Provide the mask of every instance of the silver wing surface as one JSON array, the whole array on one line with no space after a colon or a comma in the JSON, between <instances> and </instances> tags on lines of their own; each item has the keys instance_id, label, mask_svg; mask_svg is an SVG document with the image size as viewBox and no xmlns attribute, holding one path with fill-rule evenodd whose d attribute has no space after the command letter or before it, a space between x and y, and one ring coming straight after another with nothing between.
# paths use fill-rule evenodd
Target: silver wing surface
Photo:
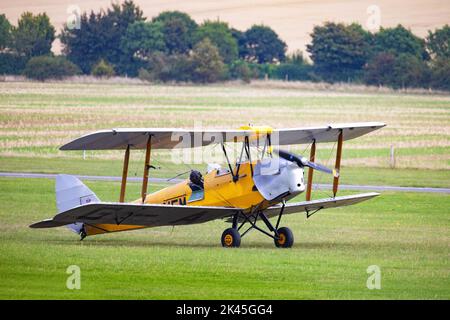
<instances>
[{"instance_id":1,"label":"silver wing surface","mask_svg":"<svg viewBox=\"0 0 450 320\"><path fill-rule=\"evenodd\" d=\"M30 228L46 228L57 227L74 223L99 224L117 224L145 226L149 227L183 225L201 223L230 216L242 210L238 208L195 206L166 205L148 204L105 203L100 202L78 206L58 214L52 219L48 219L31 225Z\"/></svg>"},{"instance_id":2,"label":"silver wing surface","mask_svg":"<svg viewBox=\"0 0 450 320\"><path fill-rule=\"evenodd\" d=\"M345 206L356 204L370 199L379 195L379 193L366 193L354 195L342 196L337 197L333 198L327 198L309 201L306 201L294 203L287 203L284 209L283 214L289 214L303 212L312 212L317 210L340 207ZM264 211L269 218L272 217L277 216L280 212L282 205L277 205L268 208Z\"/></svg>"},{"instance_id":3,"label":"silver wing surface","mask_svg":"<svg viewBox=\"0 0 450 320\"><path fill-rule=\"evenodd\" d=\"M242 141L243 137L248 136L250 137L255 135L255 131L251 130L191 130L164 128L119 128L121 129L104 130L88 134L74 140L62 146L60 150L99 150L126 149L128 145L133 149L145 149L150 135L152 138L151 143L152 149L163 149L186 148L205 146L216 143ZM287 129L275 129L271 131L272 145L310 144L314 141L317 143L337 141L339 133L343 131L343 140L350 140L384 127L385 123L373 122L366 122L364 123L332 124L318 127L295 128Z\"/></svg>"}]
</instances>

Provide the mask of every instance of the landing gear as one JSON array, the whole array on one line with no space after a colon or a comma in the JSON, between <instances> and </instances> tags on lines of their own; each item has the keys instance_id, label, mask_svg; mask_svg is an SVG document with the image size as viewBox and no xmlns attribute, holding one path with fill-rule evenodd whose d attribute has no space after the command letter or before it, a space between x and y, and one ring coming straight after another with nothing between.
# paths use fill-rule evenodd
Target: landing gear
<instances>
[{"instance_id":1,"label":"landing gear","mask_svg":"<svg viewBox=\"0 0 450 320\"><path fill-rule=\"evenodd\" d=\"M81 228L79 233L80 237L80 241L82 241L87 235L84 224Z\"/></svg>"},{"instance_id":2,"label":"landing gear","mask_svg":"<svg viewBox=\"0 0 450 320\"><path fill-rule=\"evenodd\" d=\"M248 215L241 212L235 214L232 219L232 227L225 230L222 235L222 247L239 247L241 240L247 233L253 229L255 229L273 239L276 247L283 248L289 248L293 246L294 240L293 233L289 228L285 227L278 228L284 209L284 202L277 219L276 226L273 226L269 219L262 211L256 210ZM260 218L264 223L268 230L269 231L264 230L256 224ZM246 223L251 225L242 233L239 232ZM238 222L241 225L238 227Z\"/></svg>"},{"instance_id":3,"label":"landing gear","mask_svg":"<svg viewBox=\"0 0 450 320\"><path fill-rule=\"evenodd\" d=\"M276 237L274 240L276 247L283 248L291 248L294 242L294 239L292 231L288 228L286 227L282 227L277 230L278 232L278 240Z\"/></svg>"},{"instance_id":4,"label":"landing gear","mask_svg":"<svg viewBox=\"0 0 450 320\"><path fill-rule=\"evenodd\" d=\"M223 247L239 247L241 242L241 236L236 228L229 228L224 231L222 235L221 242Z\"/></svg>"}]
</instances>

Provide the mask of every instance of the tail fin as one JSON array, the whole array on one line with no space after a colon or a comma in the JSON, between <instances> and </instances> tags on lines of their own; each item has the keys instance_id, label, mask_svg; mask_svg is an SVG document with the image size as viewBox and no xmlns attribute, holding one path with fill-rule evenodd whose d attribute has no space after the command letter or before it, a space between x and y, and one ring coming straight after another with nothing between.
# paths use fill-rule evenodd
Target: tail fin
<instances>
[{"instance_id":1,"label":"tail fin","mask_svg":"<svg viewBox=\"0 0 450 320\"><path fill-rule=\"evenodd\" d=\"M56 183L55 187L56 191L56 200L57 208L59 213L66 211L74 207L85 204L95 202L100 202L100 201L94 192L93 192L76 177L69 175L61 174L56 177ZM83 237L84 227L82 223L75 223L66 226L70 229Z\"/></svg>"}]
</instances>

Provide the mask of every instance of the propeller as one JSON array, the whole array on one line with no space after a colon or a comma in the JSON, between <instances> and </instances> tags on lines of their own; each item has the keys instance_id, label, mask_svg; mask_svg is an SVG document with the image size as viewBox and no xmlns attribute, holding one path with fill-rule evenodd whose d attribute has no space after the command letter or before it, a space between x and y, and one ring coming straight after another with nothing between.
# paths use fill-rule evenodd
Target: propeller
<instances>
[{"instance_id":1,"label":"propeller","mask_svg":"<svg viewBox=\"0 0 450 320\"><path fill-rule=\"evenodd\" d=\"M274 152L278 154L280 158L284 159L288 161L296 163L298 166L302 168L306 166L307 167L329 174L331 174L335 177L339 177L339 172L336 170L331 169L324 166L320 164L313 162L312 162L305 158L306 157L296 155L283 150L274 150Z\"/></svg>"}]
</instances>

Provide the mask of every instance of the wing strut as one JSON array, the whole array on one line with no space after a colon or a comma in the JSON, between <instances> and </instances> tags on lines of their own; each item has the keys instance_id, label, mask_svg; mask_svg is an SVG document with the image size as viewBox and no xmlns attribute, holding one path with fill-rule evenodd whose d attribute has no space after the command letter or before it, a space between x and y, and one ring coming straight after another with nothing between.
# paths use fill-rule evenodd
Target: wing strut
<instances>
[{"instance_id":1,"label":"wing strut","mask_svg":"<svg viewBox=\"0 0 450 320\"><path fill-rule=\"evenodd\" d=\"M150 134L148 139L147 142L146 149L145 162L143 178L142 188L141 192L142 202L144 204L147 193L147 189L149 173L150 165L151 145L151 141L152 135Z\"/></svg>"},{"instance_id":2,"label":"wing strut","mask_svg":"<svg viewBox=\"0 0 450 320\"><path fill-rule=\"evenodd\" d=\"M311 168L309 168L308 171L308 177L306 195L306 201L310 201L311 199L311 192L312 188L313 174L314 170ZM316 143L314 138L311 148L310 153L310 161L314 163L315 161Z\"/></svg>"},{"instance_id":3,"label":"wing strut","mask_svg":"<svg viewBox=\"0 0 450 320\"><path fill-rule=\"evenodd\" d=\"M343 137L343 133L342 128L339 132L337 144L336 158L335 165L335 171L333 183L333 194L335 198L338 190L338 187L340 172L341 159L342 153Z\"/></svg>"},{"instance_id":4,"label":"wing strut","mask_svg":"<svg viewBox=\"0 0 450 320\"><path fill-rule=\"evenodd\" d=\"M121 186L119 202L123 203L125 199L126 184L127 182L128 169L130 153L130 145L128 145L125 152L124 158L124 162L122 176Z\"/></svg>"}]
</instances>

